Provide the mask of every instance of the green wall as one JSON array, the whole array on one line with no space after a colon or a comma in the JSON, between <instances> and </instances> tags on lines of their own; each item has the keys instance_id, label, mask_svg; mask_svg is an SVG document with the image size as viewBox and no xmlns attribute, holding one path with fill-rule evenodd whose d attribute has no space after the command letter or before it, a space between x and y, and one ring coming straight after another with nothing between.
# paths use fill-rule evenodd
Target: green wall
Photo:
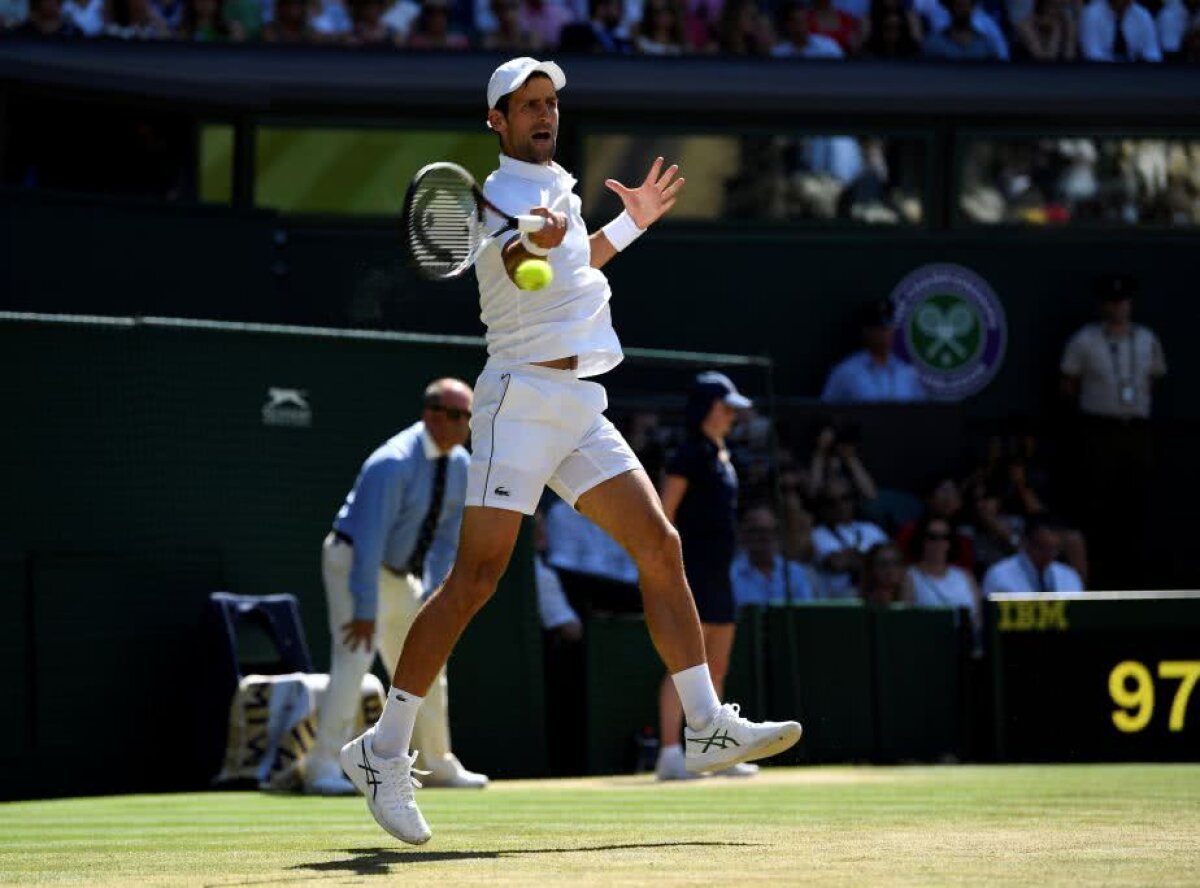
<instances>
[{"instance_id":1,"label":"green wall","mask_svg":"<svg viewBox=\"0 0 1200 888\"><path fill-rule=\"evenodd\" d=\"M196 746L208 718L203 703L214 654L202 620L207 593L222 589L244 594L291 593L298 596L317 670L327 670L329 642L320 574L320 543L364 459L376 445L417 418L423 385L435 376L456 375L472 381L484 357L478 345L374 337L180 327L167 325L0 322L5 430L0 445L5 470L0 495L0 592L11 615L0 635L0 668L6 668L2 704L18 718L0 744L0 796L199 786L211 775L211 751ZM471 767L506 776L538 774L544 766L542 697L524 692L541 684L541 655L528 543L524 540L496 598L469 629L451 663L452 725L460 755ZM268 387L303 389L312 412L309 428L264 425ZM31 763L49 752L76 755L87 767L36 770ZM507 756L492 743L497 729L526 752Z\"/></svg>"}]
</instances>

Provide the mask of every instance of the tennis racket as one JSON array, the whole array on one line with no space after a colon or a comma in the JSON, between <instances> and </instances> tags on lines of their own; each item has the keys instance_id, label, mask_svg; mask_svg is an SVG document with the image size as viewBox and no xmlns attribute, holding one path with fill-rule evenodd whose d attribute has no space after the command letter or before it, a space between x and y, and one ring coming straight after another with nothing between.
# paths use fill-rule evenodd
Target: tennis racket
<instances>
[{"instance_id":1,"label":"tennis racket","mask_svg":"<svg viewBox=\"0 0 1200 888\"><path fill-rule=\"evenodd\" d=\"M403 211L404 237L412 265L421 276L430 280L450 280L461 276L470 268L489 244L512 232L537 232L544 227L547 219L536 215L509 215L490 202L469 172L457 164L437 161L420 169L408 187ZM489 210L505 223L495 231L488 231L486 215Z\"/></svg>"}]
</instances>

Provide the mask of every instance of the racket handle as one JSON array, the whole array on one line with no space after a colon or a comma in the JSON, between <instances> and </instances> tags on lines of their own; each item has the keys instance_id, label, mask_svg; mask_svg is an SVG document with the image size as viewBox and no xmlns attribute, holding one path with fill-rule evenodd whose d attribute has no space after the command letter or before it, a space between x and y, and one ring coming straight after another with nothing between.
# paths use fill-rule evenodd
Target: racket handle
<instances>
[{"instance_id":1,"label":"racket handle","mask_svg":"<svg viewBox=\"0 0 1200 888\"><path fill-rule=\"evenodd\" d=\"M520 232L532 233L537 232L542 230L546 223L546 218L538 215L519 215L516 217L517 227Z\"/></svg>"}]
</instances>

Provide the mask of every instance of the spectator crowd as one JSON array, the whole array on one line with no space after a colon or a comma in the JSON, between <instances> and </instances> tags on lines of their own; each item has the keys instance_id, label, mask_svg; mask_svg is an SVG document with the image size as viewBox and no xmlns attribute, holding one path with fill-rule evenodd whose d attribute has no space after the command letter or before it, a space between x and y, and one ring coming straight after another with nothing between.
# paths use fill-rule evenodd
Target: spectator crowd
<instances>
[{"instance_id":1,"label":"spectator crowd","mask_svg":"<svg viewBox=\"0 0 1200 888\"><path fill-rule=\"evenodd\" d=\"M1064 346L1060 370L1064 409L1092 444L1074 473L1052 465L1042 436L1008 423L1006 433L980 435L967 462L933 471L923 491L893 489L881 484L864 458L860 429L837 413L839 405L925 400L916 372L892 352L893 322L886 303L870 302L861 313L863 348L832 367L822 398L829 412L808 437L791 434L785 420L776 426L763 415L747 410L728 440L738 479L739 547L729 572L737 605L783 605L817 600L858 599L873 605L951 606L965 611L981 646L985 598L1017 592L1080 592L1088 588L1136 588L1139 563L1137 539L1149 484L1148 435L1152 390L1167 371L1163 348L1154 332L1131 321L1136 281L1129 276L1107 275L1092 282L1100 320L1083 325ZM583 516L551 496L544 504L546 535L542 561L563 577L572 607L560 602L546 624L579 622L576 609L637 610L636 568L623 552ZM656 411L633 411L624 418L630 441L660 488L667 457L680 442L682 432ZM1097 489L1105 489L1116 508L1111 513L1077 508Z\"/></svg>"},{"instance_id":2,"label":"spectator crowd","mask_svg":"<svg viewBox=\"0 0 1200 888\"><path fill-rule=\"evenodd\" d=\"M669 56L718 54L786 59L908 58L1046 62L1200 62L1200 0L851 0L346 0L0 0L0 29L32 36L175 40L207 42L254 41L273 43L541 53L557 52Z\"/></svg>"}]
</instances>

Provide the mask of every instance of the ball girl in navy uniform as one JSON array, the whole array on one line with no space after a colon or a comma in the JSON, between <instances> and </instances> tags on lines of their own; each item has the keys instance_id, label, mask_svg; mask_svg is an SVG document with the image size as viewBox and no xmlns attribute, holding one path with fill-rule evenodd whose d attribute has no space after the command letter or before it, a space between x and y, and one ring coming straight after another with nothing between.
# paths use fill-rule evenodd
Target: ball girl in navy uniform
<instances>
[{"instance_id":1,"label":"ball girl in navy uniform","mask_svg":"<svg viewBox=\"0 0 1200 888\"><path fill-rule=\"evenodd\" d=\"M681 536L685 573L699 613L709 666L717 692L721 694L733 643L736 616L730 573L736 546L737 477L724 441L737 419L739 411L753 406L751 401L739 393L729 378L718 372L699 373L689 392L685 416L687 438L667 464L662 500L665 512ZM683 712L676 690L668 676L661 685L659 699L661 747L656 772L659 780L682 779L699 776L686 770L680 740ZM749 776L757 771L757 765L741 764L722 772L734 776Z\"/></svg>"}]
</instances>

